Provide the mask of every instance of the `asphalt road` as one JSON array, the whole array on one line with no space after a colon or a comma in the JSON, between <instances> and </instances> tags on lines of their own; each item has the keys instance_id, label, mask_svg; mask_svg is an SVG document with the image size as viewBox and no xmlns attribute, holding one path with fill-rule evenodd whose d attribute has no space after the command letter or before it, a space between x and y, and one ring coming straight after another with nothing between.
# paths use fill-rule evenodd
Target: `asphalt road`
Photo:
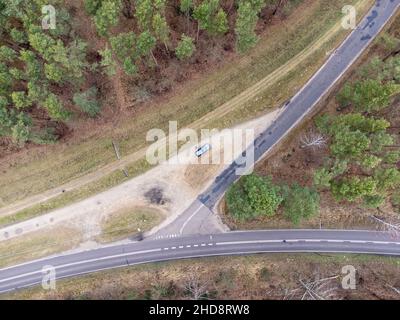
<instances>
[{"instance_id":1,"label":"asphalt road","mask_svg":"<svg viewBox=\"0 0 400 320\"><path fill-rule=\"evenodd\" d=\"M284 109L274 124L257 137L253 144L255 161L260 159L306 116L310 113L317 104L341 78L379 33L400 6L400 0L378 0L374 6L358 26L333 54L329 58L328 60L300 91L291 99L282 106ZM241 167L240 160L233 163L216 178L214 182L199 198L202 203L211 209L216 203L230 185L240 177L236 174L236 170ZM246 152L252 152L251 149Z\"/></svg>"},{"instance_id":2,"label":"asphalt road","mask_svg":"<svg viewBox=\"0 0 400 320\"><path fill-rule=\"evenodd\" d=\"M184 236L175 239L146 241L122 245L108 247L44 259L0 270L0 293L41 283L44 275L43 268L47 266L54 267L56 279L79 275L107 269L146 263L188 258L227 255L250 254L268 252L325 252L362 253L400 256L400 238L395 239L387 233L370 231L304 230L275 230L265 231L232 232L210 235Z\"/></svg>"},{"instance_id":3,"label":"asphalt road","mask_svg":"<svg viewBox=\"0 0 400 320\"><path fill-rule=\"evenodd\" d=\"M235 174L238 164L232 163L213 183L177 220L160 232L161 240L150 240L124 245L117 245L44 259L0 270L0 292L42 283L42 266L51 265L55 267L57 278L67 277L112 268L142 263L196 257L236 254L245 254L265 252L338 252L400 255L400 240L391 238L389 234L369 231L288 230L247 232L232 232L209 235L195 234L209 232L208 223L212 217L211 210L230 184L239 177ZM254 143L255 160L258 160L288 133L298 123L303 119L334 85L362 53L400 6L400 0L378 0L368 15L335 52L321 69L303 88L299 93L283 106L284 110L274 124L256 139ZM178 234L175 238L167 237L168 233Z\"/></svg>"},{"instance_id":4,"label":"asphalt road","mask_svg":"<svg viewBox=\"0 0 400 320\"><path fill-rule=\"evenodd\" d=\"M253 144L247 152L254 152L255 163L263 157L277 144L305 117L309 114L318 103L335 85L371 43L398 9L400 5L400 0L378 0L368 13L334 53L332 53L326 62L298 93L281 107L282 111L274 123L255 139ZM151 237L152 239L163 238L168 238L191 234L205 234L223 231L217 221L218 217L211 211L230 185L240 178L235 171L243 165L242 161L235 161L225 169L203 193L174 221Z\"/></svg>"}]
</instances>

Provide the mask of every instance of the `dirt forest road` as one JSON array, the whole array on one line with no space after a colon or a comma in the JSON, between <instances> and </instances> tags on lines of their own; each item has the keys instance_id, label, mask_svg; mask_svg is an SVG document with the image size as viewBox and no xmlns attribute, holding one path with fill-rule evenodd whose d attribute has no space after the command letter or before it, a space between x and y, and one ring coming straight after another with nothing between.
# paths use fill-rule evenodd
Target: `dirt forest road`
<instances>
[{"instance_id":1,"label":"dirt forest road","mask_svg":"<svg viewBox=\"0 0 400 320\"><path fill-rule=\"evenodd\" d=\"M114 211L140 206L155 206L164 213L165 221L158 226L153 228L149 233L154 233L176 219L179 214L211 183L216 175L223 171L232 160L224 161L218 165L198 164L192 164L191 160L198 160L194 154L194 145L179 152L176 157L180 159L176 164L163 163L138 176L110 189L64 207L24 221L0 228L0 241L24 236L48 227L55 227L61 224L71 223L76 228L80 229L84 235L84 241L89 241L101 232L101 220L112 215ZM272 124L279 114L278 109L252 121L233 127L237 129L255 129L255 135L259 134ZM238 156L244 146L237 148L232 145L222 145L219 149L215 144L210 154L220 154L223 161L224 148L229 148L228 153L235 149L234 157ZM156 189L161 191L165 204L154 205L146 194ZM223 139L222 131L211 137ZM216 222L214 232L220 231L220 226ZM180 192L175 192L178 184Z\"/></svg>"},{"instance_id":2,"label":"dirt forest road","mask_svg":"<svg viewBox=\"0 0 400 320\"><path fill-rule=\"evenodd\" d=\"M305 49L292 59L280 67L252 86L246 89L232 99L226 102L216 109L191 124L189 127L196 130L203 128L210 120L220 119L230 111L242 105L258 96L262 92L283 78L303 63L322 47L326 43L332 40L341 30L341 23L338 22L327 32L310 46ZM96 171L82 176L57 187L13 203L0 208L0 217L14 214L22 210L45 202L63 194L65 192L73 191L91 183L95 182L104 177L144 158L146 151L146 147L125 156L122 156L120 160L112 162Z\"/></svg>"}]
</instances>

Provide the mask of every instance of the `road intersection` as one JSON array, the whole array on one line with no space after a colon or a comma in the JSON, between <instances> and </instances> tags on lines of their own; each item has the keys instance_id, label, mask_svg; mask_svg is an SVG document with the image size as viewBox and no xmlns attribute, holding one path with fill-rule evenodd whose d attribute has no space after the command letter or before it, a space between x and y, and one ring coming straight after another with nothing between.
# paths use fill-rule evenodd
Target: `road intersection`
<instances>
[{"instance_id":1,"label":"road intersection","mask_svg":"<svg viewBox=\"0 0 400 320\"><path fill-rule=\"evenodd\" d=\"M400 256L400 239L395 239L389 233L372 231L308 230L274 230L231 232L222 233L215 221L216 217L212 210L229 186L240 177L235 174L239 164L232 163L219 175L208 189L200 195L196 201L174 221L149 238L137 243L106 246L99 249L83 251L76 253L60 255L34 261L0 270L0 293L41 283L43 276L43 267L52 266L55 270L57 279L113 268L151 262L198 257L269 252L331 252L376 254ZM254 144L255 161L259 160L286 136L300 121L304 119L334 86L371 43L400 7L400 0L378 0L374 6L356 29L351 33L337 50L332 54L324 65L295 96L282 107L283 111L272 126L255 139Z\"/></svg>"},{"instance_id":2,"label":"road intersection","mask_svg":"<svg viewBox=\"0 0 400 320\"><path fill-rule=\"evenodd\" d=\"M378 0L358 26L332 54L325 63L297 94L282 106L282 111L273 124L258 136L246 152L254 152L254 161L258 161L264 157L295 127L306 117L337 83L367 48L397 11L400 5L400 0ZM236 174L236 170L242 166L241 161L236 161L229 165L199 197L173 222L157 233L155 237L166 237L171 234L177 234L212 233L221 230L217 221L218 217L213 212L215 206L222 197L228 187L240 177Z\"/></svg>"}]
</instances>

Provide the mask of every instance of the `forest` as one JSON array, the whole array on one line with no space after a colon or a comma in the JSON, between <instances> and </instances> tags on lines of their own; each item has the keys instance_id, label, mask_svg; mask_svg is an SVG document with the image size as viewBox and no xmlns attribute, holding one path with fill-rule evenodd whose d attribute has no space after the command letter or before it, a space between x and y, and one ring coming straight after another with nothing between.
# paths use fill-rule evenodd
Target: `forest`
<instances>
[{"instance_id":1,"label":"forest","mask_svg":"<svg viewBox=\"0 0 400 320\"><path fill-rule=\"evenodd\" d=\"M270 218L280 213L295 225L319 214L321 196L331 195L335 203L352 203L366 209L378 209L389 203L398 217L400 210L400 195L399 191L400 181L399 108L400 80L400 41L398 29L394 28L397 32L383 34L374 44L370 58L355 70L353 75L334 96L336 108L333 112L322 109L312 122L313 128L304 134L297 133L300 138L299 149L312 155L313 160L302 160L317 163L316 159L321 158L321 164L314 167L312 171L312 181L304 187L297 182L293 184L272 178L287 169L283 165L285 159L281 160L282 167L277 169L269 176L254 174L243 177L235 184L230 187L226 198L228 211L235 221L250 221L262 217ZM300 169L297 176L305 176L304 170Z\"/></svg>"},{"instance_id":2,"label":"forest","mask_svg":"<svg viewBox=\"0 0 400 320\"><path fill-rule=\"evenodd\" d=\"M195 1L191 0L170 1L162 0L84 0L71 7L70 1L56 0L0 0L0 138L4 143L22 148L26 144L44 144L55 143L68 132L70 124L77 118L101 118L102 103L101 98L101 87L94 79L105 81L122 74L136 84L158 76L162 68L172 61L187 66L197 61L192 58L197 49L201 55L208 45L212 47L219 43L224 43L224 50L230 50L239 55L245 54L258 42L257 23L267 10L272 17L290 1L286 0L240 0L236 1L214 0ZM96 46L76 29L76 16L96 31ZM159 94L172 89L170 84L160 88L153 85L152 93ZM56 24L51 27L52 18Z\"/></svg>"}]
</instances>

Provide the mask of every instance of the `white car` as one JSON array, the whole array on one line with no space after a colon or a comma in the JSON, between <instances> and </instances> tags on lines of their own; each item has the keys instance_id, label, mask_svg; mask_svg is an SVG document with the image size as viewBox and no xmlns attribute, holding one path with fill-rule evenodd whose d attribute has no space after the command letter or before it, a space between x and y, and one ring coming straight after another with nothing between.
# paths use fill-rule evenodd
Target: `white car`
<instances>
[{"instance_id":1,"label":"white car","mask_svg":"<svg viewBox=\"0 0 400 320\"><path fill-rule=\"evenodd\" d=\"M200 147L196 149L195 154L198 157L202 156L203 154L207 152L211 149L211 145L207 143Z\"/></svg>"}]
</instances>

